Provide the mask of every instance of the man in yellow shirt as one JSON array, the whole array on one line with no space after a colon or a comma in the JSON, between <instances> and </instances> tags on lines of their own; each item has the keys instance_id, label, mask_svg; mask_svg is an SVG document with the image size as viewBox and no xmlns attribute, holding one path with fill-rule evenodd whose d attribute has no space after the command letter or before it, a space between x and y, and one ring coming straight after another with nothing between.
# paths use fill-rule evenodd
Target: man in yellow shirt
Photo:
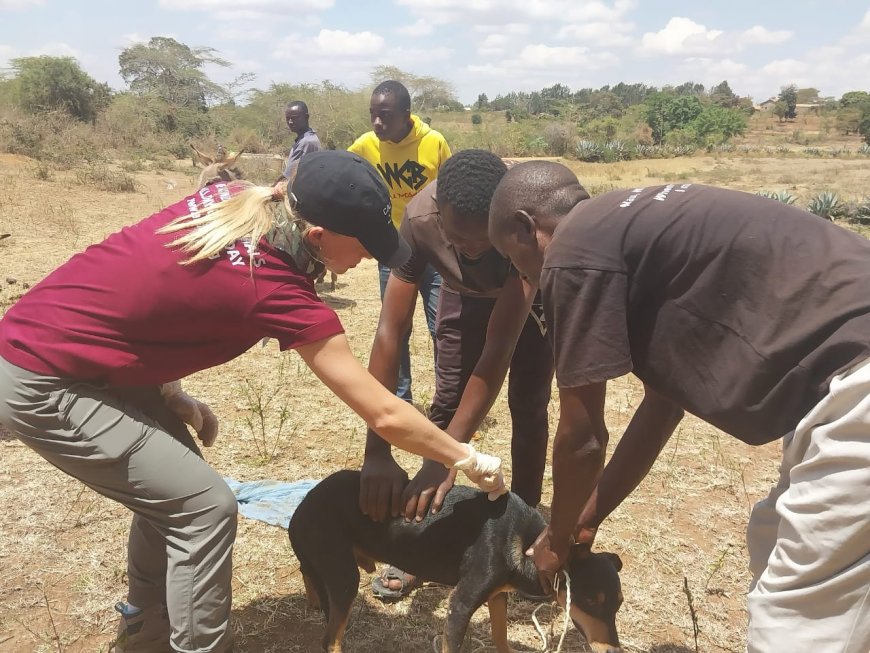
<instances>
[{"instance_id":1,"label":"man in yellow shirt","mask_svg":"<svg viewBox=\"0 0 870 653\"><path fill-rule=\"evenodd\" d=\"M359 155L376 167L386 182L392 200L392 220L397 229L401 226L407 203L437 177L440 166L452 153L442 133L432 129L417 116L411 114L411 100L407 88L397 81L388 80L379 84L373 91L370 104L370 113L373 130L361 135L348 149ZM428 265L420 282L420 291L429 330L434 340L435 318L441 282L441 277L434 268ZM408 402L412 401L411 388L410 358L408 344L409 332L402 349L396 394ZM380 292L382 299L390 272L389 268L380 265Z\"/></svg>"}]
</instances>

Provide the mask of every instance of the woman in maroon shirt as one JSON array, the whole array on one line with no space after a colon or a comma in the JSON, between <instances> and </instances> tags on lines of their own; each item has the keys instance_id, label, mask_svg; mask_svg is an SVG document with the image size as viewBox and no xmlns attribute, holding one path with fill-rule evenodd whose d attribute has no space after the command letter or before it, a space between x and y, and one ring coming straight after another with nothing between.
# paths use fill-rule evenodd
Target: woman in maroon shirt
<instances>
[{"instance_id":1,"label":"woman in maroon shirt","mask_svg":"<svg viewBox=\"0 0 870 653\"><path fill-rule=\"evenodd\" d=\"M337 316L315 294L312 278L324 267L339 274L371 256L392 267L404 262L408 250L391 223L389 195L376 170L355 154L328 151L306 155L284 197L273 196L273 189L240 184L215 184L77 254L19 300L0 321L0 423L54 465L100 493L127 506L134 514L128 545L129 600L115 607L122 615L115 651L230 651L231 561L237 513L236 499L218 474L205 462L183 422L191 423L205 447L214 443L217 423L206 406L181 392L176 380L190 373L229 361L265 337L274 337L283 349L293 348L324 383L386 440L401 448L460 469L494 497L505 491L499 461L453 439L376 381L352 355Z\"/></svg>"}]
</instances>

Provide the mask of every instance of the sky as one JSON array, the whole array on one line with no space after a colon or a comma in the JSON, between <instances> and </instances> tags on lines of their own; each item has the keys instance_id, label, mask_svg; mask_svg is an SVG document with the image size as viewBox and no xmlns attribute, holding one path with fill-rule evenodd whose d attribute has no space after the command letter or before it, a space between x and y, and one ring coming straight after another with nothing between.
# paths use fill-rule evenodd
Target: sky
<instances>
[{"instance_id":1,"label":"sky","mask_svg":"<svg viewBox=\"0 0 870 653\"><path fill-rule=\"evenodd\" d=\"M124 48L155 36L169 36L187 45L212 47L233 64L230 69L208 68L208 75L223 84L243 73L254 73L254 88L267 89L271 83L315 83L327 79L354 89L369 83L372 68L385 63L415 74L438 77L452 83L461 102L473 103L481 92L491 98L512 90L533 91L558 82L575 89L627 82L659 86L692 81L711 86L727 79L734 92L762 102L790 83L819 89L822 95L838 97L849 90L870 90L870 0L721 1L639 0L0 0L0 68L7 68L11 58L44 54L75 57L88 74L118 90L126 88L118 73L118 56Z\"/></svg>"}]
</instances>

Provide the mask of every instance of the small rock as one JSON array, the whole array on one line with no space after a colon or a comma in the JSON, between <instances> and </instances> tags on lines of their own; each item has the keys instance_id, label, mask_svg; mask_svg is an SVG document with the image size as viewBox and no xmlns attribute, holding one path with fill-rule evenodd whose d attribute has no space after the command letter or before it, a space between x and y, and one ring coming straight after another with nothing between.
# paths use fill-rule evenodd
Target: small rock
<instances>
[{"instance_id":1,"label":"small rock","mask_svg":"<svg viewBox=\"0 0 870 653\"><path fill-rule=\"evenodd\" d=\"M17 279L12 277L7 277L6 280L7 283L11 285L13 285L17 283Z\"/></svg>"}]
</instances>

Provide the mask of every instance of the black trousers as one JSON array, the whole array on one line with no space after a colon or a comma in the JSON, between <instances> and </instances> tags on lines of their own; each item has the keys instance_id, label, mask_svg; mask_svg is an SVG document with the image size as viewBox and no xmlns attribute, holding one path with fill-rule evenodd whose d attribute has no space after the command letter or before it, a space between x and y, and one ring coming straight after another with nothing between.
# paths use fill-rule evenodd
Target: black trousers
<instances>
[{"instance_id":1,"label":"black trousers","mask_svg":"<svg viewBox=\"0 0 870 653\"><path fill-rule=\"evenodd\" d=\"M511 359L508 382L508 401L512 422L511 456L512 460L511 490L531 506L540 502L549 433L548 424L548 410L554 366L552 350L542 330L541 306L537 303L528 317ZM464 296L442 286L436 321L436 388L429 418L442 429L447 427L454 415L469 378L481 355L485 343L488 324L495 303L494 299Z\"/></svg>"}]
</instances>

